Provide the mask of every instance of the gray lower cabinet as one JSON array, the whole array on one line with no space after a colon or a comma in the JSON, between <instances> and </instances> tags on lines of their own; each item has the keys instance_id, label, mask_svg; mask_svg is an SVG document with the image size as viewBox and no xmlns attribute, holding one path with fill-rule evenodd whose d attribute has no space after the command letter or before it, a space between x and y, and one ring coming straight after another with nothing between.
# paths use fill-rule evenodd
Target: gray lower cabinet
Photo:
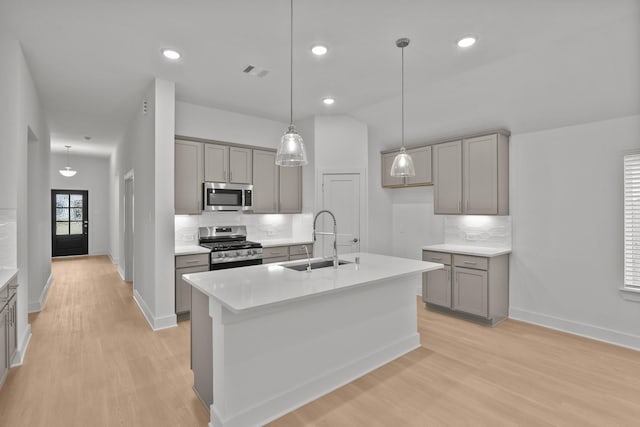
<instances>
[{"instance_id":1,"label":"gray lower cabinet","mask_svg":"<svg viewBox=\"0 0 640 427\"><path fill-rule=\"evenodd\" d=\"M16 278L0 291L0 387L4 382L17 349L17 285Z\"/></svg>"},{"instance_id":2,"label":"gray lower cabinet","mask_svg":"<svg viewBox=\"0 0 640 427\"><path fill-rule=\"evenodd\" d=\"M186 274L209 271L209 254L195 254L193 255L180 255L176 256L175 265L176 265L175 274L175 310L176 314L182 314L189 313L191 309L191 286L183 280L182 275Z\"/></svg>"},{"instance_id":3,"label":"gray lower cabinet","mask_svg":"<svg viewBox=\"0 0 640 427\"><path fill-rule=\"evenodd\" d=\"M295 260L308 259L307 250L309 254L309 257L313 257L313 244L304 244L300 245L278 246L263 248L263 264L291 261Z\"/></svg>"},{"instance_id":4,"label":"gray lower cabinet","mask_svg":"<svg viewBox=\"0 0 640 427\"><path fill-rule=\"evenodd\" d=\"M480 320L493 326L508 317L508 263L509 255L504 255L493 257L482 257L431 251L423 251L423 260L445 264L445 269L423 273L423 300L426 304L439 306L455 312L476 316Z\"/></svg>"}]
</instances>

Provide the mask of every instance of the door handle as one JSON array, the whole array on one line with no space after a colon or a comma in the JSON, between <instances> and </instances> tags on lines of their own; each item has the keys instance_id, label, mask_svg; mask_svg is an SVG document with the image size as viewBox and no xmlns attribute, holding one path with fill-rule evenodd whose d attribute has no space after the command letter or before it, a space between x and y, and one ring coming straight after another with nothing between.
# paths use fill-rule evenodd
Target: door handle
<instances>
[{"instance_id":1,"label":"door handle","mask_svg":"<svg viewBox=\"0 0 640 427\"><path fill-rule=\"evenodd\" d=\"M356 237L357 238L353 238L353 243L358 243L359 241L360 240Z\"/></svg>"}]
</instances>

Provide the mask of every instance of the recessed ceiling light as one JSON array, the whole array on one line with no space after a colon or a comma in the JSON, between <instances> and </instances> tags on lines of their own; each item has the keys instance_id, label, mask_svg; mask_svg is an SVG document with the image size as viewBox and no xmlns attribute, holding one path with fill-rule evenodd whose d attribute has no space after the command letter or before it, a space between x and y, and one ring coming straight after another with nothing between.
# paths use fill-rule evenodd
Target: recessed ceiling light
<instances>
[{"instance_id":1,"label":"recessed ceiling light","mask_svg":"<svg viewBox=\"0 0 640 427\"><path fill-rule=\"evenodd\" d=\"M162 51L161 51L164 57L166 57L168 59L174 60L178 60L181 56L181 54L175 50L169 49L162 49Z\"/></svg>"},{"instance_id":2,"label":"recessed ceiling light","mask_svg":"<svg viewBox=\"0 0 640 427\"><path fill-rule=\"evenodd\" d=\"M327 98L323 98L322 102L326 105L331 105L335 103L335 99L330 97L325 97Z\"/></svg>"},{"instance_id":3,"label":"recessed ceiling light","mask_svg":"<svg viewBox=\"0 0 640 427\"><path fill-rule=\"evenodd\" d=\"M476 41L476 37L465 37L459 40L458 39L457 45L462 48L465 48L470 47L474 45Z\"/></svg>"},{"instance_id":4,"label":"recessed ceiling light","mask_svg":"<svg viewBox=\"0 0 640 427\"><path fill-rule=\"evenodd\" d=\"M313 46L311 50L314 55L320 56L324 55L328 52L328 48L326 46L320 45L315 45L317 46Z\"/></svg>"}]
</instances>

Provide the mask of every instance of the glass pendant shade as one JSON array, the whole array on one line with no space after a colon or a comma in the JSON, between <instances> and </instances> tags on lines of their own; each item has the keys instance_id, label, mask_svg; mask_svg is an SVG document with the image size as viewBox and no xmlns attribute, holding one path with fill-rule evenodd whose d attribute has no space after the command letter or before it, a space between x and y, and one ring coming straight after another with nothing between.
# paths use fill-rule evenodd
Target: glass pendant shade
<instances>
[{"instance_id":1,"label":"glass pendant shade","mask_svg":"<svg viewBox=\"0 0 640 427\"><path fill-rule=\"evenodd\" d=\"M394 177L411 177L415 176L415 171L413 162L411 156L407 154L405 149L406 148L402 147L399 153L395 157L391 168L390 175Z\"/></svg>"},{"instance_id":2,"label":"glass pendant shade","mask_svg":"<svg viewBox=\"0 0 640 427\"><path fill-rule=\"evenodd\" d=\"M293 125L290 125L287 132L282 136L281 141L276 154L276 164L280 166L304 166L308 163L302 137L298 134Z\"/></svg>"},{"instance_id":3,"label":"glass pendant shade","mask_svg":"<svg viewBox=\"0 0 640 427\"><path fill-rule=\"evenodd\" d=\"M78 171L72 170L70 166L67 166L63 169L59 170L59 172L61 175L66 177L70 177L74 176L77 172Z\"/></svg>"},{"instance_id":4,"label":"glass pendant shade","mask_svg":"<svg viewBox=\"0 0 640 427\"><path fill-rule=\"evenodd\" d=\"M67 155L67 164L65 168L60 170L59 171L60 174L65 177L71 177L75 175L76 175L77 171L73 170L69 165L69 150L71 147L70 145L66 145Z\"/></svg>"}]
</instances>

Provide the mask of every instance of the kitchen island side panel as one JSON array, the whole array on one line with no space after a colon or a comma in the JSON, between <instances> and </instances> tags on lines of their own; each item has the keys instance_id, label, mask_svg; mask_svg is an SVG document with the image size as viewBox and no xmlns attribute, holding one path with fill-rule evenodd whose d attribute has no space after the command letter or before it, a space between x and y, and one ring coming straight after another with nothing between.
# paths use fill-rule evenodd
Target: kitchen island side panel
<instances>
[{"instance_id":1,"label":"kitchen island side panel","mask_svg":"<svg viewBox=\"0 0 640 427\"><path fill-rule=\"evenodd\" d=\"M211 425L215 427L227 427L265 424L419 347L419 335L417 331L414 277L410 275L381 281L369 286L357 287L341 292L241 313L232 313L212 297L209 306L213 327L213 385L215 398L211 410Z\"/></svg>"}]
</instances>

